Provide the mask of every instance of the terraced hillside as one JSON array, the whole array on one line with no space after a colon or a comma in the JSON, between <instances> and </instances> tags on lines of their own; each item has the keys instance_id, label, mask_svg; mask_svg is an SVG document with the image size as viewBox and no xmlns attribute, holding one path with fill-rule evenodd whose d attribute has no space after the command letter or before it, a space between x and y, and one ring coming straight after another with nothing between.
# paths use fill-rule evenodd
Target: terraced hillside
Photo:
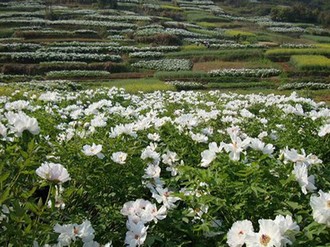
<instances>
[{"instance_id":1,"label":"terraced hillside","mask_svg":"<svg viewBox=\"0 0 330 247\"><path fill-rule=\"evenodd\" d=\"M231 89L244 89L248 88L261 89L298 89L302 88L319 89L329 89L330 30L310 23L273 22L269 16L242 17L234 15L211 1L156 1L118 0L116 9L101 8L96 4L78 4L74 2L63 4L55 0L51 5L49 1L9 1L0 3L0 80L6 83L40 81L56 83L57 79L75 82L85 85L131 86L134 82L140 85L142 90L148 90L149 85L161 89L208 89L212 88ZM303 61L308 61L307 65Z\"/></svg>"}]
</instances>

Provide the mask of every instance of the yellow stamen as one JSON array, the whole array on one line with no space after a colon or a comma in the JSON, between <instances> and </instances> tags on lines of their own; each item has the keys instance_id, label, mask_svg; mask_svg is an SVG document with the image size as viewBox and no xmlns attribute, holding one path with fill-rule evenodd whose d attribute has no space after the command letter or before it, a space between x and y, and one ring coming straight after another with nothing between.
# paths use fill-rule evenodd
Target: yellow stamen
<instances>
[{"instance_id":1,"label":"yellow stamen","mask_svg":"<svg viewBox=\"0 0 330 247\"><path fill-rule=\"evenodd\" d=\"M260 238L260 242L263 246L267 246L271 239L268 235L264 234L262 234Z\"/></svg>"}]
</instances>

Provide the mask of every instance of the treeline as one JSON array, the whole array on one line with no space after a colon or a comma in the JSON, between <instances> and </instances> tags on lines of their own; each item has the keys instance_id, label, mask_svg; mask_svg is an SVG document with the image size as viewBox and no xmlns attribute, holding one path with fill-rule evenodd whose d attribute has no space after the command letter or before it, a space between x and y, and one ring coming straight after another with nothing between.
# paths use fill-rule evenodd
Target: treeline
<instances>
[{"instance_id":1,"label":"treeline","mask_svg":"<svg viewBox=\"0 0 330 247\"><path fill-rule=\"evenodd\" d=\"M299 22L319 23L326 26L330 26L330 11L325 11L318 8L313 8L310 6L301 3L297 3L292 6L277 6L272 8L271 11L271 18L276 21Z\"/></svg>"},{"instance_id":2,"label":"treeline","mask_svg":"<svg viewBox=\"0 0 330 247\"><path fill-rule=\"evenodd\" d=\"M252 11L253 14L258 15L269 15L270 13L272 19L276 21L296 22L318 23L326 26L330 26L330 1L320 0L213 0L216 2L221 2L224 4L234 6L234 7L246 9Z\"/></svg>"}]
</instances>

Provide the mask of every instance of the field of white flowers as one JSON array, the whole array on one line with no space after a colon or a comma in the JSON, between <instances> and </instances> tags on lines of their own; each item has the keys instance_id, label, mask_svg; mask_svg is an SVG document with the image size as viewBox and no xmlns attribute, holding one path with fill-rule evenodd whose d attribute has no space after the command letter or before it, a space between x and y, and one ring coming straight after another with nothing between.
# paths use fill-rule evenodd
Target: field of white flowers
<instances>
[{"instance_id":1,"label":"field of white flowers","mask_svg":"<svg viewBox=\"0 0 330 247\"><path fill-rule=\"evenodd\" d=\"M0 229L0 246L228 246L232 247L247 246L327 246L330 240L330 109L323 104L299 97L294 93L290 96L224 94L218 91L202 92L156 92L148 94L128 94L124 90L115 88L102 88L94 90L73 91L26 89L22 87L11 94L0 97Z\"/></svg>"}]
</instances>

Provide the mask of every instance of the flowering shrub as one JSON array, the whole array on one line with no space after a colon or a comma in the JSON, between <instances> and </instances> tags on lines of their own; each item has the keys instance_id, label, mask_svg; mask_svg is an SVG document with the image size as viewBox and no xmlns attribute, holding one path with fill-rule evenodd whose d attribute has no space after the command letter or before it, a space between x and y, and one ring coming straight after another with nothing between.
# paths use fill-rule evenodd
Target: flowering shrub
<instances>
[{"instance_id":1,"label":"flowering shrub","mask_svg":"<svg viewBox=\"0 0 330 247\"><path fill-rule=\"evenodd\" d=\"M9 51L33 51L38 49L41 48L41 45L32 43L4 43L0 44L0 51L8 52Z\"/></svg>"},{"instance_id":2,"label":"flowering shrub","mask_svg":"<svg viewBox=\"0 0 330 247\"><path fill-rule=\"evenodd\" d=\"M10 95L0 97L0 157L1 181L0 208L1 245L28 246L58 245L99 246L99 243L116 246L180 246L242 246L244 242L248 246L323 246L330 242L329 234L330 162L328 153L330 130L329 120L330 110L323 104L299 97L295 94L284 96L253 94L248 95L226 94L216 91L204 92L159 92L131 95L118 88L88 90L71 92L65 91L26 89L22 86Z\"/></svg>"},{"instance_id":3,"label":"flowering shrub","mask_svg":"<svg viewBox=\"0 0 330 247\"><path fill-rule=\"evenodd\" d=\"M307 31L303 28L299 27L270 27L267 29L273 32L284 33L303 33Z\"/></svg>"},{"instance_id":4,"label":"flowering shrub","mask_svg":"<svg viewBox=\"0 0 330 247\"><path fill-rule=\"evenodd\" d=\"M192 82L186 81L169 81L165 83L168 84L173 85L175 86L177 90L190 90L199 89L203 89L205 88L203 84L196 82L190 81Z\"/></svg>"},{"instance_id":5,"label":"flowering shrub","mask_svg":"<svg viewBox=\"0 0 330 247\"><path fill-rule=\"evenodd\" d=\"M252 77L266 77L279 75L281 72L280 70L271 68L272 69L248 69L245 68L241 69L228 69L214 70L207 72L212 76L230 76L237 77L241 76Z\"/></svg>"},{"instance_id":6,"label":"flowering shrub","mask_svg":"<svg viewBox=\"0 0 330 247\"><path fill-rule=\"evenodd\" d=\"M111 74L107 71L91 70L62 70L60 71L51 71L47 73L46 72L46 77L50 79L55 78L74 78L72 77L81 78L87 78L102 77L106 77L110 75Z\"/></svg>"},{"instance_id":7,"label":"flowering shrub","mask_svg":"<svg viewBox=\"0 0 330 247\"><path fill-rule=\"evenodd\" d=\"M307 89L314 89L312 90L321 89L330 89L330 84L325 83L311 82L296 82L292 83L286 83L282 85L277 89L282 90L286 90Z\"/></svg>"},{"instance_id":8,"label":"flowering shrub","mask_svg":"<svg viewBox=\"0 0 330 247\"><path fill-rule=\"evenodd\" d=\"M6 60L6 61L10 60L18 62L25 62L32 61L36 62L45 61L87 61L85 62L94 61L108 61L119 62L122 58L118 55L114 55L87 53L73 53L47 52L37 51L35 52L14 52L8 53L2 52L0 53L1 59Z\"/></svg>"},{"instance_id":9,"label":"flowering shrub","mask_svg":"<svg viewBox=\"0 0 330 247\"><path fill-rule=\"evenodd\" d=\"M15 87L20 88L23 86L32 90L36 89L43 90L55 90L66 91L66 90L70 91L80 89L81 87L79 84L68 80L44 80L40 81L36 80L31 80L33 81L23 82L16 82L11 84Z\"/></svg>"},{"instance_id":10,"label":"flowering shrub","mask_svg":"<svg viewBox=\"0 0 330 247\"><path fill-rule=\"evenodd\" d=\"M147 52L137 52L129 53L129 57L134 58L158 58L163 56L165 54L161 52L145 51Z\"/></svg>"},{"instance_id":11,"label":"flowering shrub","mask_svg":"<svg viewBox=\"0 0 330 247\"><path fill-rule=\"evenodd\" d=\"M160 59L160 60L140 61L136 63L132 64L133 67L151 69L163 71L172 71L187 70L191 70L192 66L192 62L190 60L186 59Z\"/></svg>"}]
</instances>

